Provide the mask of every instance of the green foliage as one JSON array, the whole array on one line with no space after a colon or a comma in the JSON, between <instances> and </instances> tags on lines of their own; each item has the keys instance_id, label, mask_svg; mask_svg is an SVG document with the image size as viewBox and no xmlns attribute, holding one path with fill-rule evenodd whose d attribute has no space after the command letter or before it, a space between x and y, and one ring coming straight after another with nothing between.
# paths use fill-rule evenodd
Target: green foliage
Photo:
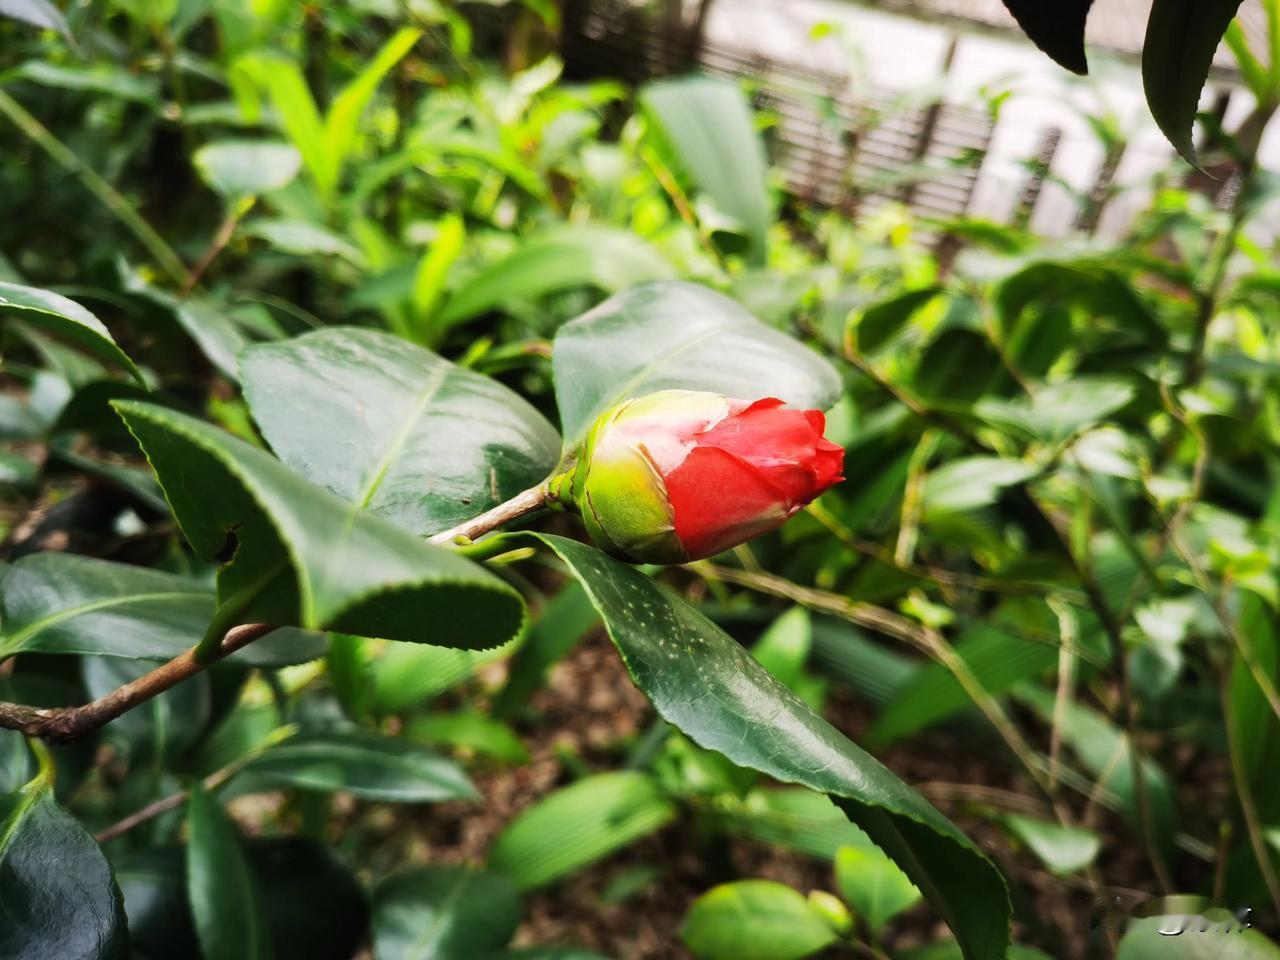
<instances>
[{"instance_id":1,"label":"green foliage","mask_svg":"<svg viewBox=\"0 0 1280 960\"><path fill-rule=\"evenodd\" d=\"M270 0L69 5L65 18L44 0L0 1L0 311L0 904L0 956L349 958L600 959L570 945L532 943L559 906L598 913L603 944L640 909L688 910L681 935L694 956L770 959L826 952L890 957L1043 960L1045 953L1008 942L1010 927L1055 955L1072 942L1039 907L1045 868L1065 885L1183 882L1263 905L1279 863L1277 794L1280 416L1275 245L1263 216L1276 185L1254 156L1280 91L1280 6L1268 1L1266 49L1230 21L1237 3L1156 2L1143 63L1153 115L1186 157L1203 81L1223 31L1258 107L1241 128L1209 131L1214 164L1234 162L1243 176L1216 208L1182 166L1156 176L1127 236L1044 239L998 223L917 219L850 167L854 217L787 193L788 169L770 167L770 128L814 106L825 137L864 140L826 95L783 97L726 79L580 80L567 8L538 1L495 11L435 2L296 5ZM585 543L576 518L513 510L571 458L591 419L614 403L667 387L707 390L825 410L827 436L845 448L845 480L777 531L721 556L677 569L623 566ZM1030 37L1064 66L1082 71L1088 2L1007 2ZM741 868L802 858L830 871L830 890L791 890ZM1154 935L1146 925L1124 936L1120 957L1199 955L1211 940ZM924 798L953 790L944 807L1007 834L998 866ZM1228 938L1242 960L1271 956L1275 946L1254 931ZM1054 174L1053 185L1096 214L1121 188L1087 196ZM1118 121L1087 117L1106 152L1123 143ZM657 717L609 672L615 649ZM23 732L61 741L37 763ZM427 541L497 508L465 538ZM268 630L219 663L218 643ZM864 122L893 124L908 98ZM521 933L521 891L538 905ZM924 189L916 168L889 179Z\"/></svg>"}]
</instances>

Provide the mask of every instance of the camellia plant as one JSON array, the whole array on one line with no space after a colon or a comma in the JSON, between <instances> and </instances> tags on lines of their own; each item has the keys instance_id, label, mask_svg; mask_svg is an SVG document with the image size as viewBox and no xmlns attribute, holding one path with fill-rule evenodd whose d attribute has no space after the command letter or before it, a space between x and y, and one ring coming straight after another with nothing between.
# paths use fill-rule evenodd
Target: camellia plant
<instances>
[{"instance_id":1,"label":"camellia plant","mask_svg":"<svg viewBox=\"0 0 1280 960\"><path fill-rule=\"evenodd\" d=\"M1161 173L1124 240L1045 241L1012 224L917 218L897 203L828 210L789 193L769 158L773 128L794 104L723 78L590 79L554 54L576 4L349 3L0 1L0 584L0 957L112 960L598 960L602 959L792 960L821 954L923 960L1197 959L1214 939L1153 934L1150 921L1089 925L1092 908L1135 890L1164 894L1187 917L1255 905L1257 928L1223 934L1237 960L1275 960L1280 897L1280 641L1280 424L1277 242L1265 221L1278 185L1256 154L1280 90L1280 4L1266 0L1267 50L1229 23L1239 2L1153 2L1144 71L1154 118L1186 156L1202 82L1224 29L1256 108L1237 131L1213 125L1201 153L1233 178L1214 199L1184 163ZM1034 40L1068 67L1084 69L1083 23L1092 3L1006 2ZM1052 183L1094 214L1126 185L1087 194ZM927 156L902 174L912 190L930 170ZM1121 128L1093 117L1105 153Z\"/></svg>"}]
</instances>

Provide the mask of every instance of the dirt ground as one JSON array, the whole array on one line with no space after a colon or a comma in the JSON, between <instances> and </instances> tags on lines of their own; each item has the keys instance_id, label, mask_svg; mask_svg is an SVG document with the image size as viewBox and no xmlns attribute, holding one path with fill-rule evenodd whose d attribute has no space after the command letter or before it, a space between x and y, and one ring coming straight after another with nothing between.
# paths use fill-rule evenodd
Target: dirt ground
<instances>
[{"instance_id":1,"label":"dirt ground","mask_svg":"<svg viewBox=\"0 0 1280 960\"><path fill-rule=\"evenodd\" d=\"M559 883L525 896L525 918L516 936L516 945L581 945L618 960L682 960L689 957L677 938L679 926L692 900L715 884L735 877L776 879L802 890L834 888L831 866L822 861L759 843L731 839L709 842L695 833L692 817L682 817L665 830ZM399 823L374 861L482 864L488 845L514 815L586 770L615 769L628 744L653 720L652 708L631 683L609 641L601 634L585 642L553 670L548 683L530 703L535 720L519 728L533 758L526 766L479 771L474 778L485 797L485 805L449 804L416 810L407 833ZM1045 813L1036 790L990 749L942 731L915 736L881 754L879 758L948 815L996 861L1010 882L1016 913L1015 938L1062 960L1081 960L1110 953L1091 928L1095 893L1086 880L1052 876L978 809ZM1094 876L1112 891L1155 893L1146 860L1125 822L1105 812L1091 824L1107 839ZM891 951L924 944L947 933L933 909L922 904L893 922L885 943ZM837 687L829 698L827 717L854 740L868 727L872 712ZM618 876L633 873L637 867L655 868L656 878L620 903L602 903L601 895Z\"/></svg>"}]
</instances>

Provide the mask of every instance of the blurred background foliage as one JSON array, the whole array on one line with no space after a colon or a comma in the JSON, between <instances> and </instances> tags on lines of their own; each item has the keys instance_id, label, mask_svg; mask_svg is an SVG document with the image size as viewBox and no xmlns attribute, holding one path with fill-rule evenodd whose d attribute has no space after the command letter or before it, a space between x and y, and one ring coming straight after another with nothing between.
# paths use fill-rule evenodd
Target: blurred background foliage
<instances>
[{"instance_id":1,"label":"blurred background foliage","mask_svg":"<svg viewBox=\"0 0 1280 960\"><path fill-rule=\"evenodd\" d=\"M1182 893L1253 912L1264 933L1279 933L1280 796L1275 789L1280 533L1280 285L1272 204L1280 181L1259 157L1280 87L1280 15L1269 1L1261 36L1228 35L1252 108L1238 124L1204 116L1201 173L1172 158L1134 191L1142 204L1117 236L1092 229L1119 187L1062 183L1043 154L1025 157L1026 181L1010 222L920 206L926 186L982 167L981 149L936 159L921 125L886 171L867 173L850 142L836 194L805 189L795 124L758 62L673 78L660 75L697 60L706 6L364 0L331 5L252 0L74 3L64 14L38 0L7 0L0 24L0 281L50 289L92 307L161 401L262 444L239 389L241 349L339 323L383 329L504 382L554 419L549 342L563 322L638 282L679 277L711 286L834 360L844 380L828 434L846 448L846 481L774 536L661 577L744 643L769 670L966 828L1009 877L1020 957L1111 955L1117 931L1091 922L1098 901ZM534 623L512 646L479 653L329 635L325 659L219 666L57 755L57 796L103 843L121 884L137 956L414 957L645 957L958 956L901 872L824 798L738 768L657 721L601 641L596 613L551 560L515 550L501 569L535 603ZM5 561L60 550L210 580L184 550L156 484L106 402L142 393L116 357L88 353L13 312L4 318L0 470ZM7 700L77 703L126 681L132 661L22 653L0 665ZM1002 96L953 105L939 85L859 107L861 144L908 112L937 124L942 106L998 115ZM599 17L645 41L604 66L578 54ZM1071 191L1082 217L1043 236L1029 229L1044 185ZM0 781L13 790L36 771L19 735L0 732ZM1113 156L1120 126L1102 109L1087 117L1103 156ZM255 895L206 902L207 872ZM1233 940L1245 960L1278 955L1257 932ZM1202 956L1192 937L1161 939L1162 956ZM843 91L807 104L840 122ZM1145 957L1151 940L1129 935L1118 954ZM259 931L253 943L219 938L226 926Z\"/></svg>"}]
</instances>

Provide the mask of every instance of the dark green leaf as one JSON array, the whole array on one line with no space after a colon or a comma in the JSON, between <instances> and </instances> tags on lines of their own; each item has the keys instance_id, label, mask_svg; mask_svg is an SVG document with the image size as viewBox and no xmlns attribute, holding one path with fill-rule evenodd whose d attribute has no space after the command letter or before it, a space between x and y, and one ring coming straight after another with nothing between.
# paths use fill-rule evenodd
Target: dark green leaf
<instances>
[{"instance_id":1,"label":"dark green leaf","mask_svg":"<svg viewBox=\"0 0 1280 960\"><path fill-rule=\"evenodd\" d=\"M692 953L701 960L795 960L812 955L837 940L837 935L822 914L810 904L802 894L783 884L766 880L742 880L715 887L695 901L681 926L680 937Z\"/></svg>"},{"instance_id":2,"label":"dark green leaf","mask_svg":"<svg viewBox=\"0 0 1280 960\"><path fill-rule=\"evenodd\" d=\"M507 878L491 873L448 866L432 866L400 871L380 881L373 894L374 960L469 960L506 945L522 916L516 888Z\"/></svg>"},{"instance_id":3,"label":"dark green leaf","mask_svg":"<svg viewBox=\"0 0 1280 960\"><path fill-rule=\"evenodd\" d=\"M1009 936L1009 903L1002 876L966 836L886 768L847 739L759 666L738 643L683 601L665 592L640 572L579 543L552 536L539 537L565 561L595 603L636 684L652 700L659 714L703 747L720 752L738 765L761 771L779 781L801 784L829 794L904 871L940 911L965 946L969 960L1002 958Z\"/></svg>"},{"instance_id":4,"label":"dark green leaf","mask_svg":"<svg viewBox=\"0 0 1280 960\"><path fill-rule=\"evenodd\" d=\"M359 880L329 847L303 837L252 838L245 845L249 866L261 898L272 945L272 960L349 960L366 938L369 920L369 905Z\"/></svg>"},{"instance_id":5,"label":"dark green leaf","mask_svg":"<svg viewBox=\"0 0 1280 960\"><path fill-rule=\"evenodd\" d=\"M104 728L103 735L123 755L140 762L156 759L171 760L182 754L203 735L212 717L212 700L210 675L206 673L191 678L128 711ZM82 657L79 662L86 690L91 700L105 696L151 671L155 665L139 661L104 657Z\"/></svg>"},{"instance_id":6,"label":"dark green leaf","mask_svg":"<svg viewBox=\"0 0 1280 960\"><path fill-rule=\"evenodd\" d=\"M21 652L80 654L154 660L169 659L186 651L200 641L215 611L213 588L195 579L134 566L62 553L47 552L29 555L11 565L0 584L0 659ZM284 666L314 659L324 654L324 636L294 629L283 629L235 653L227 662L258 666Z\"/></svg>"},{"instance_id":7,"label":"dark green leaf","mask_svg":"<svg viewBox=\"0 0 1280 960\"><path fill-rule=\"evenodd\" d=\"M1201 93L1218 47L1242 0L1154 0L1144 42L1142 68L1147 101L1156 122L1170 142L1189 163L1196 163L1192 132Z\"/></svg>"},{"instance_id":8,"label":"dark green leaf","mask_svg":"<svg viewBox=\"0 0 1280 960\"><path fill-rule=\"evenodd\" d=\"M601 225L576 225L551 231L525 241L509 256L482 270L452 295L438 317L438 324L446 328L506 303L527 303L560 290L592 286L608 293L615 293L640 283L670 278L674 273L672 266L651 246L632 232Z\"/></svg>"},{"instance_id":9,"label":"dark green leaf","mask_svg":"<svg viewBox=\"0 0 1280 960\"><path fill-rule=\"evenodd\" d=\"M473 517L547 478L559 455L559 439L553 427L526 401L496 381L454 365L430 351L385 333L351 328L330 328L290 340L251 347L241 360L245 394L260 430L280 458L313 482L415 534L432 534Z\"/></svg>"},{"instance_id":10,"label":"dark green leaf","mask_svg":"<svg viewBox=\"0 0 1280 960\"><path fill-rule=\"evenodd\" d=\"M908 951L899 955L900 960L963 960L964 955L959 944L953 940L945 940L936 942L925 947ZM1013 943L1009 949L1006 960L1051 960L1048 956L1039 950Z\"/></svg>"},{"instance_id":11,"label":"dark green leaf","mask_svg":"<svg viewBox=\"0 0 1280 960\"><path fill-rule=\"evenodd\" d=\"M231 559L218 570L219 606L229 605L241 622L261 621L466 648L494 647L518 633L524 607L518 593L488 571L446 549L435 546L307 482L265 452L199 420L154 406L120 401L116 406L147 454L181 528L197 554L208 561Z\"/></svg>"},{"instance_id":12,"label":"dark green leaf","mask_svg":"<svg viewBox=\"0 0 1280 960\"><path fill-rule=\"evenodd\" d=\"M897 334L916 312L932 302L942 291L937 286L915 290L911 290L875 304L850 319L850 329L856 337L857 349L863 353L873 353L878 350Z\"/></svg>"},{"instance_id":13,"label":"dark green leaf","mask_svg":"<svg viewBox=\"0 0 1280 960\"><path fill-rule=\"evenodd\" d=\"M267 750L245 768L246 772L276 784L317 791L345 791L366 799L410 803L455 799L472 799L479 796L465 773L452 761L409 741L353 730L304 733Z\"/></svg>"},{"instance_id":14,"label":"dark green leaf","mask_svg":"<svg viewBox=\"0 0 1280 960\"><path fill-rule=\"evenodd\" d=\"M759 322L733 300L696 284L676 281L644 284L610 298L591 311L561 327L555 338L553 358L557 398L566 442L575 443L601 411L622 400L660 390L676 388L711 391L750 400L773 395L797 407L826 409L836 402L841 390L839 376L827 361L801 343Z\"/></svg>"},{"instance_id":15,"label":"dark green leaf","mask_svg":"<svg viewBox=\"0 0 1280 960\"><path fill-rule=\"evenodd\" d=\"M118 346L102 322L80 304L47 290L0 281L0 313L7 311L23 311L27 322L73 342L101 358L124 367L140 382L144 382L141 373L133 362Z\"/></svg>"},{"instance_id":16,"label":"dark green leaf","mask_svg":"<svg viewBox=\"0 0 1280 960\"><path fill-rule=\"evenodd\" d=\"M269 934L258 889L250 871L238 830L218 802L197 783L192 788L188 804L189 841L187 853L187 881L189 901L204 960L269 960L271 955Z\"/></svg>"},{"instance_id":17,"label":"dark green leaf","mask_svg":"<svg viewBox=\"0 0 1280 960\"><path fill-rule=\"evenodd\" d=\"M1041 0L1004 0L1005 5L1031 41L1060 65L1078 74L1087 74L1088 67L1085 49L1085 25L1093 0L1057 0L1049 4Z\"/></svg>"},{"instance_id":18,"label":"dark green leaf","mask_svg":"<svg viewBox=\"0 0 1280 960\"><path fill-rule=\"evenodd\" d=\"M125 960L129 955L128 938L121 894L105 857L84 828L54 802L51 766L17 792L0 795L0 957L40 960Z\"/></svg>"},{"instance_id":19,"label":"dark green leaf","mask_svg":"<svg viewBox=\"0 0 1280 960\"><path fill-rule=\"evenodd\" d=\"M636 770L593 775L555 792L520 814L496 839L489 855L489 867L511 878L521 890L544 886L663 827L675 817L675 808L653 778Z\"/></svg>"},{"instance_id":20,"label":"dark green leaf","mask_svg":"<svg viewBox=\"0 0 1280 960\"><path fill-rule=\"evenodd\" d=\"M244 852L267 923L272 946L271 960L350 960L367 933L369 904L356 878L328 847L301 837L254 838L244 842ZM128 915L131 944L138 955L154 960L200 956L192 915L188 902L184 850L180 847L155 847L123 853L114 863Z\"/></svg>"}]
</instances>

